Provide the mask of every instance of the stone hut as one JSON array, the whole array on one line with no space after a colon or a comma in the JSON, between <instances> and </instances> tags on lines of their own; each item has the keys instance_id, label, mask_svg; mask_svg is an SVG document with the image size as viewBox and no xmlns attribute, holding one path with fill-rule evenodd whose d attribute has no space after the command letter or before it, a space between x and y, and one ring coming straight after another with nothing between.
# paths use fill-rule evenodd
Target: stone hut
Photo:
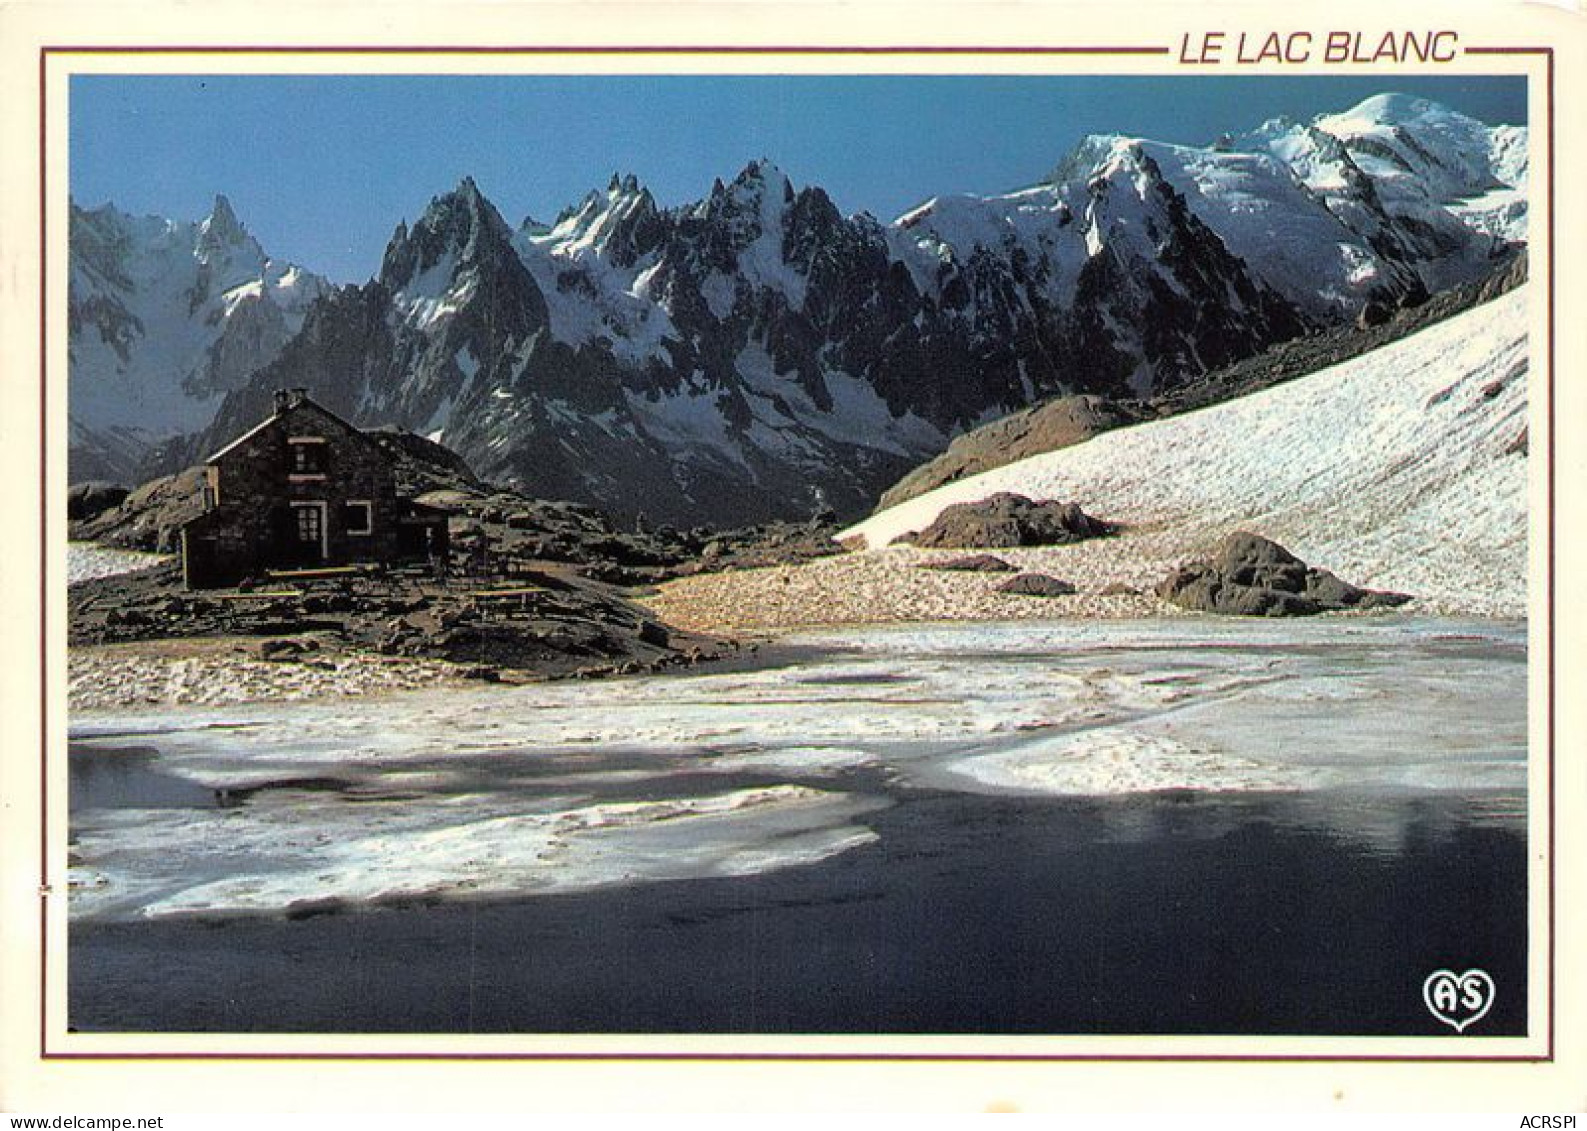
<instances>
[{"instance_id":1,"label":"stone hut","mask_svg":"<svg viewBox=\"0 0 1587 1131\"><path fill-rule=\"evenodd\" d=\"M270 571L415 561L443 562L449 546L446 514L397 496L391 459L374 440L308 397L305 389L277 391L272 415L207 459L202 489L204 512L181 527L184 576L188 588L221 588Z\"/></svg>"}]
</instances>

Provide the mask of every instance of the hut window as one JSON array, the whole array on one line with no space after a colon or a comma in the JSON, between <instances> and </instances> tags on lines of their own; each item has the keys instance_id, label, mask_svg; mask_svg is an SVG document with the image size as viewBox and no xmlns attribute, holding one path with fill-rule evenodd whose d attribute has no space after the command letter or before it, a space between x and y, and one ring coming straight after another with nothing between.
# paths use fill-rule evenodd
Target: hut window
<instances>
[{"instance_id":1,"label":"hut window","mask_svg":"<svg viewBox=\"0 0 1587 1131\"><path fill-rule=\"evenodd\" d=\"M346 501L343 510L343 521L346 535L370 535L373 530L373 510L371 501Z\"/></svg>"},{"instance_id":2,"label":"hut window","mask_svg":"<svg viewBox=\"0 0 1587 1131\"><path fill-rule=\"evenodd\" d=\"M292 475L323 475L326 468L325 451L326 445L322 437L291 437L288 441L290 456L289 468Z\"/></svg>"}]
</instances>

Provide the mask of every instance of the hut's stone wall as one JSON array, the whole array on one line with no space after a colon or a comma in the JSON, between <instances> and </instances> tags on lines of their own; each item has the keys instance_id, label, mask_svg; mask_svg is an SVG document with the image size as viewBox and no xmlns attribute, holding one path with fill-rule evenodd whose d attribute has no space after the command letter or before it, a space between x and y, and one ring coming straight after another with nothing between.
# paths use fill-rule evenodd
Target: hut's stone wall
<instances>
[{"instance_id":1,"label":"hut's stone wall","mask_svg":"<svg viewBox=\"0 0 1587 1131\"><path fill-rule=\"evenodd\" d=\"M205 483L207 510L183 529L184 559L189 587L230 585L266 569L370 562L383 563L445 550L445 525L397 495L390 460L374 441L302 395L280 401L276 414L210 459Z\"/></svg>"}]
</instances>

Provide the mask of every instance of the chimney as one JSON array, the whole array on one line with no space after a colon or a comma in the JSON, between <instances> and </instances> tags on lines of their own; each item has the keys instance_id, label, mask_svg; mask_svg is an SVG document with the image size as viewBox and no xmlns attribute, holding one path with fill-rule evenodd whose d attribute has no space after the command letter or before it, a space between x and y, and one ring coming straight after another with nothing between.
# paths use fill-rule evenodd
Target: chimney
<instances>
[{"instance_id":1,"label":"chimney","mask_svg":"<svg viewBox=\"0 0 1587 1131\"><path fill-rule=\"evenodd\" d=\"M276 389L273 394L273 406L275 414L280 414L305 402L308 398L308 389L304 387L287 389Z\"/></svg>"}]
</instances>

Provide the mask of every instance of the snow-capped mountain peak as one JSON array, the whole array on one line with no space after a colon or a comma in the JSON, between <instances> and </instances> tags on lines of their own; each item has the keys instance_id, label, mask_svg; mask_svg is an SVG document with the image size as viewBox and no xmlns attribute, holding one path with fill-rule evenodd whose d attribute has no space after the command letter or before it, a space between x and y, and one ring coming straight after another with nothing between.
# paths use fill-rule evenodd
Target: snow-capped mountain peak
<instances>
[{"instance_id":1,"label":"snow-capped mountain peak","mask_svg":"<svg viewBox=\"0 0 1587 1131\"><path fill-rule=\"evenodd\" d=\"M623 266L629 266L652 248L659 224L660 211L649 189L633 174L614 173L605 191L591 190L577 208L566 211L549 231L520 228L519 245L534 244L555 255L576 260L604 254Z\"/></svg>"},{"instance_id":2,"label":"snow-capped mountain peak","mask_svg":"<svg viewBox=\"0 0 1587 1131\"><path fill-rule=\"evenodd\" d=\"M326 280L296 265L271 259L239 220L225 196L218 196L209 215L199 223L129 215L108 204L89 211L72 204L70 219L69 347L70 359L71 475L138 481L140 463L157 443L207 426L226 394L244 384L254 370L272 358L301 326L308 307L330 288Z\"/></svg>"},{"instance_id":3,"label":"snow-capped mountain peak","mask_svg":"<svg viewBox=\"0 0 1587 1131\"><path fill-rule=\"evenodd\" d=\"M1501 186L1491 160L1490 126L1429 100L1387 93L1369 99L1340 114L1323 116L1315 122L1317 128L1337 138L1356 155L1358 163L1381 178L1395 179L1406 175L1437 180L1439 189L1456 192L1480 192Z\"/></svg>"},{"instance_id":4,"label":"snow-capped mountain peak","mask_svg":"<svg viewBox=\"0 0 1587 1131\"><path fill-rule=\"evenodd\" d=\"M780 226L782 214L796 197L792 182L786 174L766 158L752 160L726 185L718 178L697 212L699 218L713 223L730 225L741 234L771 231Z\"/></svg>"},{"instance_id":5,"label":"snow-capped mountain peak","mask_svg":"<svg viewBox=\"0 0 1587 1131\"><path fill-rule=\"evenodd\" d=\"M1523 126L1491 126L1430 100L1385 92L1341 112L1319 116L1313 123L1250 139L1289 164L1305 184L1324 199L1335 213L1360 228L1368 222L1359 210L1372 211L1371 225L1403 230L1394 238L1407 259L1415 263L1428 290L1448 285L1503 243L1525 240L1528 130ZM1449 257L1448 248L1465 245L1470 257ZM1472 230L1490 237L1490 243L1472 245Z\"/></svg>"},{"instance_id":6,"label":"snow-capped mountain peak","mask_svg":"<svg viewBox=\"0 0 1587 1131\"><path fill-rule=\"evenodd\" d=\"M237 217L228 198L222 194L216 194L210 214L200 223L198 247L202 251L227 247L241 247L252 240Z\"/></svg>"},{"instance_id":7,"label":"snow-capped mountain peak","mask_svg":"<svg viewBox=\"0 0 1587 1131\"><path fill-rule=\"evenodd\" d=\"M664 209L634 173L616 173L545 226L526 220L515 233L470 178L396 228L374 282L325 296L291 345L226 401L207 438L221 442L268 410L270 388L302 385L361 425L397 424L444 440L483 474L543 493L671 521L741 521L802 512L813 484L841 511L855 512L957 432L1060 393L1150 398L1276 342L1486 274L1512 252L1506 232L1525 232L1525 128L1481 126L1418 102L1388 98L1306 124L1275 120L1201 148L1112 133L1082 138L1045 179L1000 195L938 194L886 226L865 215L845 217L819 186L799 187L772 161L757 158L692 202ZM120 228L85 212L74 235L74 268L100 287L149 268L119 257ZM214 293L266 327L291 274L266 261ZM110 356L138 340L141 319L84 303ZM162 231L131 235L192 265L195 235ZM1400 164L1443 172L1417 195ZM230 209L217 206L211 226L220 244Z\"/></svg>"},{"instance_id":8,"label":"snow-capped mountain peak","mask_svg":"<svg viewBox=\"0 0 1587 1131\"><path fill-rule=\"evenodd\" d=\"M791 202L794 194L791 179L780 167L766 157L760 157L749 161L735 178L732 184L753 191L770 192L781 197L786 202Z\"/></svg>"},{"instance_id":9,"label":"snow-capped mountain peak","mask_svg":"<svg viewBox=\"0 0 1587 1131\"><path fill-rule=\"evenodd\" d=\"M471 177L465 177L453 191L433 198L410 230L405 223L399 224L385 252L378 277L389 290L432 295L452 287L457 272L466 265L498 260L511 254L512 232L493 204L484 197Z\"/></svg>"},{"instance_id":10,"label":"snow-capped mountain peak","mask_svg":"<svg viewBox=\"0 0 1587 1131\"><path fill-rule=\"evenodd\" d=\"M1060 161L1048 179L1051 184L1058 186L1079 182L1088 182L1102 175L1111 164L1115 166L1122 160L1127 160L1131 149L1139 144L1139 138L1118 134L1087 134Z\"/></svg>"}]
</instances>

